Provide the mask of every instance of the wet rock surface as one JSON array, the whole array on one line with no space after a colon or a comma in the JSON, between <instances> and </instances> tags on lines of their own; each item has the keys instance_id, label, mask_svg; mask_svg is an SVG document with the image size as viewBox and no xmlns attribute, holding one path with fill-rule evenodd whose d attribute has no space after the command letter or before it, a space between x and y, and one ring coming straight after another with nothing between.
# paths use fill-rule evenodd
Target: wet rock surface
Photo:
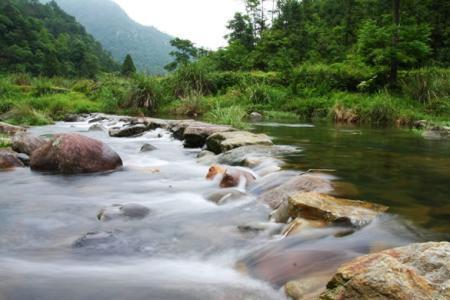
<instances>
[{"instance_id":1,"label":"wet rock surface","mask_svg":"<svg viewBox=\"0 0 450 300\"><path fill-rule=\"evenodd\" d=\"M5 149L0 149L0 170L13 169L17 167L23 167L25 166L23 162L17 157L18 154L12 151Z\"/></svg>"},{"instance_id":2,"label":"wet rock surface","mask_svg":"<svg viewBox=\"0 0 450 300\"><path fill-rule=\"evenodd\" d=\"M327 286L327 290L319 298L323 300L346 299L384 299L388 300L431 299L439 300L450 299L450 242L431 243L414 244L360 257L341 266Z\"/></svg>"},{"instance_id":3,"label":"wet rock surface","mask_svg":"<svg viewBox=\"0 0 450 300\"><path fill-rule=\"evenodd\" d=\"M25 132L26 130L26 129L22 127L9 124L2 122L0 122L0 134L10 135L14 135L20 132Z\"/></svg>"},{"instance_id":4,"label":"wet rock surface","mask_svg":"<svg viewBox=\"0 0 450 300\"><path fill-rule=\"evenodd\" d=\"M288 210L289 216L294 218L299 217L310 220L314 220L323 221L327 223L332 223L359 227L367 224L380 214L388 210L388 208L384 206L362 201L343 199L315 192L302 192L289 196L288 200L289 204Z\"/></svg>"},{"instance_id":5,"label":"wet rock surface","mask_svg":"<svg viewBox=\"0 0 450 300\"><path fill-rule=\"evenodd\" d=\"M157 150L158 148L150 144L147 143L145 144L140 148L140 152L149 152Z\"/></svg>"},{"instance_id":6,"label":"wet rock surface","mask_svg":"<svg viewBox=\"0 0 450 300\"><path fill-rule=\"evenodd\" d=\"M209 136L206 141L207 149L217 154L225 152L239 147L253 145L262 145L269 146L273 145L272 141L267 135L263 134L255 134L245 131L236 131L232 132L226 132L216 133Z\"/></svg>"},{"instance_id":7,"label":"wet rock surface","mask_svg":"<svg viewBox=\"0 0 450 300\"><path fill-rule=\"evenodd\" d=\"M114 170L122 166L122 161L118 154L112 150L109 146L97 140L78 134L63 134L54 136L54 137L32 153L31 158L30 165L33 170L44 171L53 171L66 174L87 173L100 172Z\"/></svg>"},{"instance_id":8,"label":"wet rock surface","mask_svg":"<svg viewBox=\"0 0 450 300\"><path fill-rule=\"evenodd\" d=\"M31 156L32 152L42 146L46 142L45 139L26 133L19 133L14 136L12 140L12 149L17 152L19 153L23 153Z\"/></svg>"},{"instance_id":9,"label":"wet rock surface","mask_svg":"<svg viewBox=\"0 0 450 300\"><path fill-rule=\"evenodd\" d=\"M226 132L233 131L234 130L231 126L216 125L200 122L193 122L185 129L183 134L184 142L184 146L190 148L196 148L204 146L208 137L215 133Z\"/></svg>"},{"instance_id":10,"label":"wet rock surface","mask_svg":"<svg viewBox=\"0 0 450 300\"><path fill-rule=\"evenodd\" d=\"M148 130L148 129L147 125L141 124L138 124L134 125L129 125L119 128L111 128L109 131L109 135L112 137L131 137L139 135L143 133Z\"/></svg>"}]
</instances>

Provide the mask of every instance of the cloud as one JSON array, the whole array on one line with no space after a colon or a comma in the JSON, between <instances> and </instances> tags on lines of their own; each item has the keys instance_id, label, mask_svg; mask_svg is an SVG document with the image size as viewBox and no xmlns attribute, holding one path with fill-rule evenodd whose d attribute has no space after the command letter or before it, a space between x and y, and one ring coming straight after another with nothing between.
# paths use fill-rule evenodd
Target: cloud
<instances>
[{"instance_id":1,"label":"cloud","mask_svg":"<svg viewBox=\"0 0 450 300\"><path fill-rule=\"evenodd\" d=\"M243 10L243 3L239 0L113 0L117 3L125 10L130 17L139 23L146 25L154 26L160 30L174 36L191 40L199 46L215 49L221 46L225 46L226 42L223 37L227 32L226 25L229 20L234 16L235 12Z\"/></svg>"}]
</instances>

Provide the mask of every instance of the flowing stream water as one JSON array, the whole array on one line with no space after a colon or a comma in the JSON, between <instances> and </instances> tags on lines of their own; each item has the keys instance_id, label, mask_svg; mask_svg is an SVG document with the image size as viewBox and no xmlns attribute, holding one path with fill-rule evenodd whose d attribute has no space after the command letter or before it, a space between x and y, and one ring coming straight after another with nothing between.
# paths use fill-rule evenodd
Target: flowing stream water
<instances>
[{"instance_id":1,"label":"flowing stream water","mask_svg":"<svg viewBox=\"0 0 450 300\"><path fill-rule=\"evenodd\" d=\"M201 149L185 149L164 130L156 130L135 138L111 138L103 131L88 131L90 123L63 123L29 129L37 135L67 132L79 132L107 143L123 158L124 168L112 173L69 176L38 173L25 168L0 174L0 299L218 299L286 299L281 288L287 281L298 278L329 278L340 264L354 257L379 249L435 238L450 228L449 213L450 146L444 142L427 142L411 133L397 130L336 128L332 126L289 126L267 123L254 126L256 131L269 133L280 144L292 144L302 148L302 152L284 157L288 169L336 169L330 175L336 179L337 195L373 201L391 206L394 213L384 215L359 231L349 235L339 234L341 228L312 229L284 239L275 224L267 224L270 209L256 200L257 195L251 193L236 201L218 205L207 200L205 195L218 189L217 183L204 180L209 167L196 163L196 156ZM108 222L98 222L96 215L101 208L126 203L142 204L152 210L147 218L134 221L115 220ZM89 232L104 233L104 238L83 247L74 247L74 242ZM266 230L243 232L238 225L266 223ZM145 154L139 151L144 142L156 146L157 150Z\"/></svg>"}]
</instances>

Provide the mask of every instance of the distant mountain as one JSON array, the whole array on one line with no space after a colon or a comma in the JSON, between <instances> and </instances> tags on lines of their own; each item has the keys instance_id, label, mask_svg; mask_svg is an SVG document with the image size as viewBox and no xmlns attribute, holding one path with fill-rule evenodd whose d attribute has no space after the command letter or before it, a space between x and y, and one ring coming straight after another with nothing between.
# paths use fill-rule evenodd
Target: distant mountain
<instances>
[{"instance_id":1,"label":"distant mountain","mask_svg":"<svg viewBox=\"0 0 450 300\"><path fill-rule=\"evenodd\" d=\"M78 77L93 77L100 72L108 72L118 70L119 66L94 38L86 32L83 26L76 22L75 18L67 14L54 3L44 5L34 0L0 0L0 72L24 72L36 75Z\"/></svg>"},{"instance_id":2,"label":"distant mountain","mask_svg":"<svg viewBox=\"0 0 450 300\"><path fill-rule=\"evenodd\" d=\"M68 13L74 16L86 29L91 34L102 44L104 48L111 52L112 56L121 63L127 54L131 55L136 66L140 70L155 74L161 74L165 73L164 66L172 61L169 53L172 49L169 42L173 37L162 32L154 27L144 26L133 21L120 6L111 0L56 0L60 7Z\"/></svg>"}]
</instances>

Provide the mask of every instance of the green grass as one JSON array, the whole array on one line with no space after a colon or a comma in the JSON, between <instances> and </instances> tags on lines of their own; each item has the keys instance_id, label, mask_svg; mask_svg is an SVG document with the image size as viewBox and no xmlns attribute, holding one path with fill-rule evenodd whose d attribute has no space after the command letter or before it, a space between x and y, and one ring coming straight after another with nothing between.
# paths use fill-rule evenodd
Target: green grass
<instances>
[{"instance_id":1,"label":"green grass","mask_svg":"<svg viewBox=\"0 0 450 300\"><path fill-rule=\"evenodd\" d=\"M243 107L239 106L221 107L219 103L211 110L205 116L206 121L217 124L229 125L235 128L242 129L246 129L250 126L245 122L246 116L247 118L247 113Z\"/></svg>"},{"instance_id":2,"label":"green grass","mask_svg":"<svg viewBox=\"0 0 450 300\"><path fill-rule=\"evenodd\" d=\"M12 143L11 140L8 136L0 134L0 148L5 148L10 147Z\"/></svg>"}]
</instances>

